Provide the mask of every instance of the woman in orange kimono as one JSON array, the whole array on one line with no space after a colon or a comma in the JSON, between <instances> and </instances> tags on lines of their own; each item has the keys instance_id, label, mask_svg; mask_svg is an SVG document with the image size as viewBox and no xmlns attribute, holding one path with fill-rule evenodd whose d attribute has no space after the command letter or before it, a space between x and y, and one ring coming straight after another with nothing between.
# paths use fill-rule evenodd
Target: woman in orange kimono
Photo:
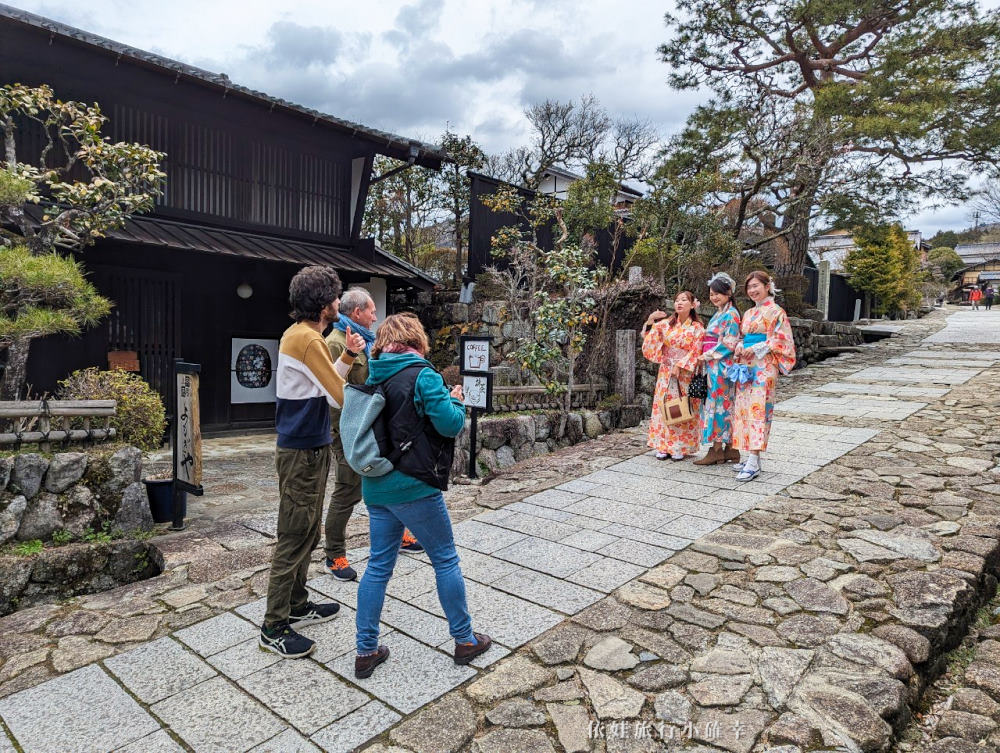
<instances>
[{"instance_id":1,"label":"woman in orange kimono","mask_svg":"<svg viewBox=\"0 0 1000 753\"><path fill-rule=\"evenodd\" d=\"M769 274L756 270L746 277L745 289L748 296L755 304L742 318L741 330L743 337L735 352L736 363L727 370L727 378L736 385L732 418L733 436L732 447L750 452L747 461L741 466L737 477L737 481L750 481L760 474L760 453L766 450L772 418L778 372L788 375L795 365L796 357L793 335L786 312L774 302L775 289Z\"/></svg>"},{"instance_id":2,"label":"woman in orange kimono","mask_svg":"<svg viewBox=\"0 0 1000 753\"><path fill-rule=\"evenodd\" d=\"M665 426L662 419L662 405L665 399L676 398L686 393L702 352L702 342L704 327L697 314L698 303L693 293L686 290L679 293L674 302L674 314L668 318L661 310L652 313L643 327L643 354L645 358L660 365L655 390L649 430L648 446L656 450L657 459L683 460L686 456L696 454L700 447L700 401L691 399L692 419L683 423Z\"/></svg>"}]
</instances>

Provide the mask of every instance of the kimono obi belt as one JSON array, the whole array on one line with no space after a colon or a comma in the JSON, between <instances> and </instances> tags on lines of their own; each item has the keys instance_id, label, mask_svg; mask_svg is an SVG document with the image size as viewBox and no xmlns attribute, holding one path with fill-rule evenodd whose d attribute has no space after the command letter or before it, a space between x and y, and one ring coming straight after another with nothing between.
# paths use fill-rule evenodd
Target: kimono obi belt
<instances>
[{"instance_id":1,"label":"kimono obi belt","mask_svg":"<svg viewBox=\"0 0 1000 753\"><path fill-rule=\"evenodd\" d=\"M718 344L718 338L712 335L708 335L706 334L703 339L702 351L703 353L708 352L714 349Z\"/></svg>"},{"instance_id":2,"label":"kimono obi belt","mask_svg":"<svg viewBox=\"0 0 1000 753\"><path fill-rule=\"evenodd\" d=\"M753 383L756 377L757 372L757 368L743 364L734 364L726 368L725 377L728 382L739 385ZM766 335L762 333L749 333L744 336L742 341L744 349L748 349L755 345L766 341Z\"/></svg>"}]
</instances>

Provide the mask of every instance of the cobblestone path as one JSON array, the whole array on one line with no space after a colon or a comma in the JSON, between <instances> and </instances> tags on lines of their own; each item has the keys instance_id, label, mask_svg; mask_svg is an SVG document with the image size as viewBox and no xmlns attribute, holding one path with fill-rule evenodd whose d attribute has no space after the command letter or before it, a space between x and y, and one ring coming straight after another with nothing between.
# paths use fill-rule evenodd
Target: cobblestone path
<instances>
[{"instance_id":1,"label":"cobblestone path","mask_svg":"<svg viewBox=\"0 0 1000 753\"><path fill-rule=\"evenodd\" d=\"M643 430L612 435L520 464L485 486L456 486L448 493L475 629L491 634L498 645L470 667L456 667L431 568L424 558L401 555L383 613L384 640L393 657L368 680L353 679L355 584L338 583L315 562L310 588L345 605L341 618L302 630L319 644L307 661L284 661L255 647L274 526L274 498L248 487L273 478L265 439L219 442L212 464L229 470L207 485L240 497L233 506L195 509L193 531L160 539L167 571L150 581L56 605L28 609L0 620L0 751L27 751L349 751L372 742L371 751L650 751L683 744L705 751L802 750L842 744L848 750L884 750L903 712L905 695L921 690L912 668L927 660L941 593L956 588L944 575L978 566L980 579L990 555L969 544L942 557L940 549L989 525L995 545L1000 486L993 475L998 439L966 423L996 414L1000 350L980 350L981 342L1000 343L1000 312L940 312L902 326L899 336L794 373L784 383L761 480L738 485L731 468L659 462L646 453ZM939 579L891 588L883 583L915 569ZM354 566L363 571L367 550L361 545L349 552ZM363 509L351 529L363 543Z\"/></svg>"}]
</instances>

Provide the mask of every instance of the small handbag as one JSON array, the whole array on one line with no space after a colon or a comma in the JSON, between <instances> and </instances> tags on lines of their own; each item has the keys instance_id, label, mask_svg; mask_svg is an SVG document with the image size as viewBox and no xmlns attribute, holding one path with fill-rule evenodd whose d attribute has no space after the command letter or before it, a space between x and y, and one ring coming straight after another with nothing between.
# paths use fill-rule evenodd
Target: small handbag
<instances>
[{"instance_id":1,"label":"small handbag","mask_svg":"<svg viewBox=\"0 0 1000 753\"><path fill-rule=\"evenodd\" d=\"M693 399L702 400L706 399L708 395L708 389L707 376L705 372L704 367L700 367L698 372L693 377L689 385L687 392L688 397Z\"/></svg>"},{"instance_id":2,"label":"small handbag","mask_svg":"<svg viewBox=\"0 0 1000 753\"><path fill-rule=\"evenodd\" d=\"M666 426L670 426L691 420L693 417L688 396L682 393L680 397L668 399L664 398L661 405L661 415L662 423ZM671 380L676 380L672 376Z\"/></svg>"}]
</instances>

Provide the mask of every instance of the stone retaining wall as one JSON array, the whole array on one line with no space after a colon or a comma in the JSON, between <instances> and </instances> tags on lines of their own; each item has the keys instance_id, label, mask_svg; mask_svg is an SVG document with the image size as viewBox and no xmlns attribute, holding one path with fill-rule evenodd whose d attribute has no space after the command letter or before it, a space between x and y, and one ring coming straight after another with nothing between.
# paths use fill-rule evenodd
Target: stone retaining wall
<instances>
[{"instance_id":1,"label":"stone retaining wall","mask_svg":"<svg viewBox=\"0 0 1000 753\"><path fill-rule=\"evenodd\" d=\"M48 598L95 592L144 578L159 571L153 563L155 557L143 542L135 541L72 544L53 548L47 547L34 556L15 556L12 549L17 542L37 541L50 542L57 531L71 540L83 538L106 527L126 533L153 528L153 522L141 477L142 455L138 448L128 446L117 449L49 454L23 453L0 457L0 546L5 546L8 555L0 554L0 615Z\"/></svg>"},{"instance_id":2,"label":"stone retaining wall","mask_svg":"<svg viewBox=\"0 0 1000 753\"><path fill-rule=\"evenodd\" d=\"M0 616L41 603L46 603L84 594L97 593L153 577L162 571L162 557L155 547L144 541L133 539L123 539L107 542L70 544L55 548L47 548L35 556L0 556Z\"/></svg>"},{"instance_id":3,"label":"stone retaining wall","mask_svg":"<svg viewBox=\"0 0 1000 753\"><path fill-rule=\"evenodd\" d=\"M86 529L108 522L124 531L152 528L152 520L144 487L140 482L142 455L138 448L127 446L113 451L69 452L57 453L50 456L37 453L20 453L0 458L0 546L14 540L49 540L56 531L64 530L75 536L81 536Z\"/></svg>"},{"instance_id":4,"label":"stone retaining wall","mask_svg":"<svg viewBox=\"0 0 1000 753\"><path fill-rule=\"evenodd\" d=\"M1000 638L1000 598L994 597L993 601L981 610L972 629L961 645L947 657L948 666L945 672L928 692L922 706L925 710L901 735L896 750L900 753L920 752L933 753L979 753L1000 748Z\"/></svg>"},{"instance_id":5,"label":"stone retaining wall","mask_svg":"<svg viewBox=\"0 0 1000 753\"><path fill-rule=\"evenodd\" d=\"M861 345L864 341L861 332L855 326L845 323L813 320L801 318L789 317L789 321L792 327L798 358L798 367L804 366L822 359L827 349Z\"/></svg>"}]
</instances>

